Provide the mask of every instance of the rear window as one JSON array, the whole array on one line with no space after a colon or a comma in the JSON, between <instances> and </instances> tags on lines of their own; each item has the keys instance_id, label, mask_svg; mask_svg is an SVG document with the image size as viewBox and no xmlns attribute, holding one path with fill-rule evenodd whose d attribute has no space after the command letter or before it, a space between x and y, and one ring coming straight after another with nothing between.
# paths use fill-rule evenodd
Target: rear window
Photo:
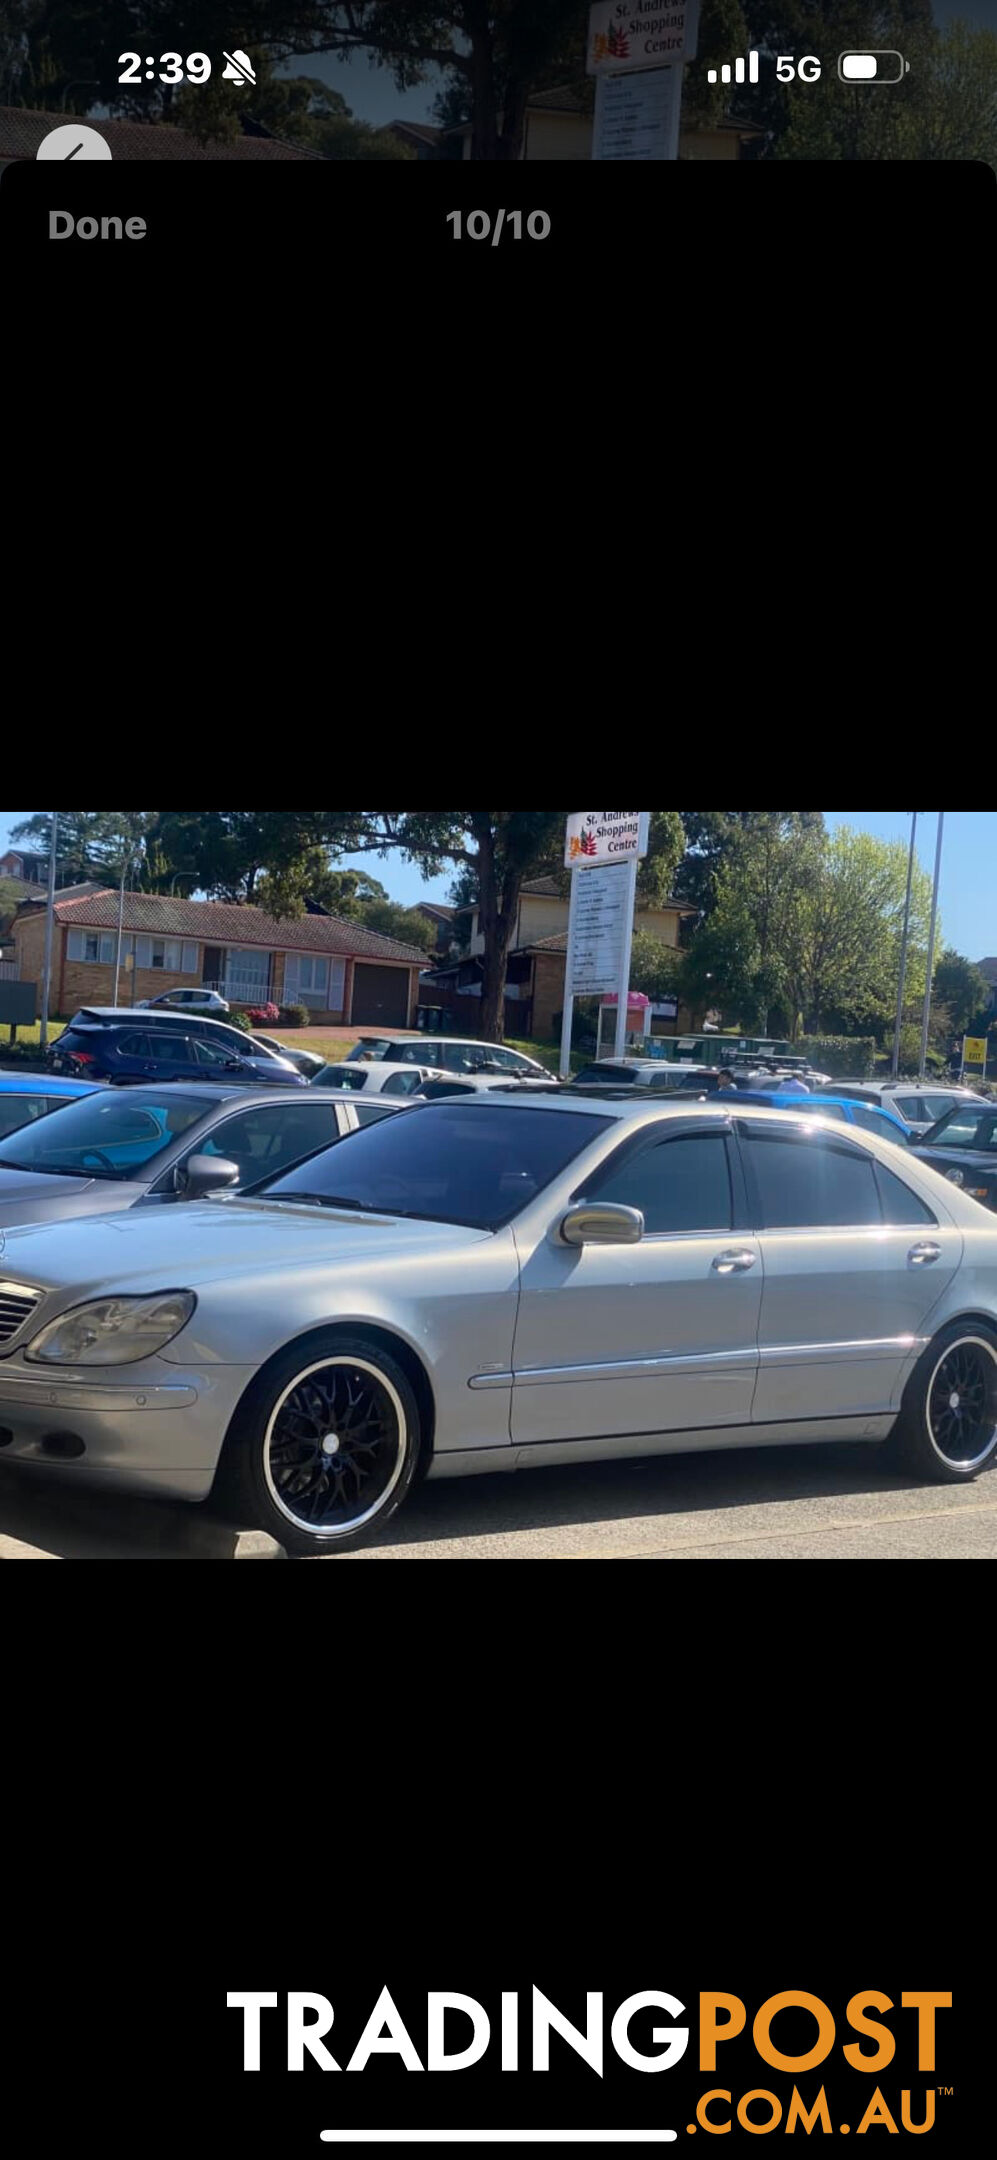
<instances>
[{"instance_id":1,"label":"rear window","mask_svg":"<svg viewBox=\"0 0 997 2160\"><path fill-rule=\"evenodd\" d=\"M913 1122L935 1122L946 1114L954 1105L954 1098L950 1095L932 1094L897 1096L895 1100L904 1117Z\"/></svg>"},{"instance_id":2,"label":"rear window","mask_svg":"<svg viewBox=\"0 0 997 2160\"><path fill-rule=\"evenodd\" d=\"M371 1059L382 1060L388 1057L393 1047L389 1039L362 1037L348 1054L344 1062L353 1063Z\"/></svg>"},{"instance_id":3,"label":"rear window","mask_svg":"<svg viewBox=\"0 0 997 2160\"><path fill-rule=\"evenodd\" d=\"M370 1076L366 1071L348 1066L348 1060L341 1065L330 1066L316 1075L312 1083L314 1087L335 1089L340 1091L359 1092L366 1086Z\"/></svg>"},{"instance_id":4,"label":"rear window","mask_svg":"<svg viewBox=\"0 0 997 2160\"><path fill-rule=\"evenodd\" d=\"M636 1084L639 1076L635 1067L614 1067L608 1069L606 1063L596 1063L581 1069L575 1076L576 1083L580 1085L603 1084L616 1086Z\"/></svg>"}]
</instances>

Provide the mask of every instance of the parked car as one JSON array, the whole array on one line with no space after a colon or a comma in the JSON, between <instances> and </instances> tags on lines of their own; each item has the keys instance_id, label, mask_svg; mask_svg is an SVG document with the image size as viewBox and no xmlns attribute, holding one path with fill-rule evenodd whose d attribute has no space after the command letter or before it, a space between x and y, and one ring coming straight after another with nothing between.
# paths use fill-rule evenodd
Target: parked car
<instances>
[{"instance_id":1,"label":"parked car","mask_svg":"<svg viewBox=\"0 0 997 2160\"><path fill-rule=\"evenodd\" d=\"M367 1098L382 1093L390 1097L409 1098L418 1093L426 1082L432 1079L445 1079L445 1075L430 1068L412 1063L401 1064L384 1061L369 1065L359 1065L344 1061L326 1063L311 1082L311 1086L344 1093L357 1094L363 1092Z\"/></svg>"},{"instance_id":2,"label":"parked car","mask_svg":"<svg viewBox=\"0 0 997 2160\"><path fill-rule=\"evenodd\" d=\"M282 1057L292 1063L306 1081L312 1081L325 1066L326 1060L317 1053L289 1044L282 1043L266 1035L261 1035L254 1030L250 1038L253 1044L274 1055Z\"/></svg>"},{"instance_id":3,"label":"parked car","mask_svg":"<svg viewBox=\"0 0 997 2160\"><path fill-rule=\"evenodd\" d=\"M471 1039L432 1036L364 1035L350 1051L345 1062L351 1063L387 1061L395 1063L411 1063L457 1073L493 1072L510 1079L540 1078L549 1081L556 1078L540 1062L507 1047Z\"/></svg>"},{"instance_id":4,"label":"parked car","mask_svg":"<svg viewBox=\"0 0 997 2160\"><path fill-rule=\"evenodd\" d=\"M0 1142L7 1135L36 1120L47 1116L67 1102L94 1092L94 1083L56 1077L39 1073L0 1073Z\"/></svg>"},{"instance_id":5,"label":"parked car","mask_svg":"<svg viewBox=\"0 0 997 2160\"><path fill-rule=\"evenodd\" d=\"M833 1080L826 1090L838 1097L864 1101L887 1109L902 1120L912 1135L922 1138L931 1125L962 1101L979 1102L984 1100L970 1089L928 1082L895 1081L881 1082L856 1082Z\"/></svg>"},{"instance_id":6,"label":"parked car","mask_svg":"<svg viewBox=\"0 0 997 2160\"><path fill-rule=\"evenodd\" d=\"M78 1009L68 1024L71 1029L127 1024L175 1030L178 1025L177 1015L164 1008L108 1007L91 1006ZM232 1055L243 1055L254 1038L249 1032L207 1015L194 1013L183 1020L183 1033L213 1042L219 1048L227 1046ZM283 1049L271 1047L268 1039L258 1038L260 1046L256 1054L262 1059L283 1058ZM50 1057L58 1055L59 1044L68 1030L63 1030L63 1036L57 1039ZM140 1010L142 1014L141 1022L135 1023Z\"/></svg>"},{"instance_id":7,"label":"parked car","mask_svg":"<svg viewBox=\"0 0 997 2160\"><path fill-rule=\"evenodd\" d=\"M359 1130L373 1119L390 1115L396 1105L349 1101L217 1084L186 1087L172 1083L165 1086L90 1089L87 1100L66 1104L57 1115L21 1128L0 1142L0 1231L11 1225L123 1210L136 1205L193 1196L232 1183L232 1165L243 1185ZM3 1331L3 1307L0 1295L0 1337ZM0 1273L9 1274L5 1257Z\"/></svg>"},{"instance_id":8,"label":"parked car","mask_svg":"<svg viewBox=\"0 0 997 2160\"><path fill-rule=\"evenodd\" d=\"M136 1009L151 1010L164 1007L190 1012L202 1012L216 1015L227 1014L231 1009L229 1003L218 993L201 985L196 988L182 988L163 993L154 998L139 1001Z\"/></svg>"},{"instance_id":9,"label":"parked car","mask_svg":"<svg viewBox=\"0 0 997 2160\"><path fill-rule=\"evenodd\" d=\"M972 1198L997 1212L997 1103L964 1102L950 1110L914 1144L914 1151L921 1160L929 1163Z\"/></svg>"},{"instance_id":10,"label":"parked car","mask_svg":"<svg viewBox=\"0 0 997 2160\"><path fill-rule=\"evenodd\" d=\"M914 1477L966 1484L997 1454L997 1224L928 1165L869 1134L802 1113L549 1091L408 1106L254 1189L169 1208L7 1232L0 1347L1 1458L77 1478L198 1500L215 1490L231 1521L260 1525L296 1554L334 1552L361 1543L401 1505L420 1465L430 1476L787 1440L883 1440ZM86 1103L61 1112L62 1121L94 1115ZM113 1097L99 1107L127 1111L129 1098Z\"/></svg>"},{"instance_id":11,"label":"parked car","mask_svg":"<svg viewBox=\"0 0 997 2160\"><path fill-rule=\"evenodd\" d=\"M557 1076L548 1073L544 1078L510 1078L507 1074L483 1073L459 1075L443 1073L425 1078L412 1099L417 1100L439 1100L484 1092L559 1091L561 1084Z\"/></svg>"},{"instance_id":12,"label":"parked car","mask_svg":"<svg viewBox=\"0 0 997 2160\"><path fill-rule=\"evenodd\" d=\"M674 1063L652 1058L627 1057L622 1059L606 1058L581 1067L568 1084L572 1087L651 1088L660 1091L690 1091L698 1093L715 1093L719 1087L720 1069L686 1062Z\"/></svg>"},{"instance_id":13,"label":"parked car","mask_svg":"<svg viewBox=\"0 0 997 2160\"><path fill-rule=\"evenodd\" d=\"M175 1020L169 1027L137 1020L134 1013L124 1021L71 1022L56 1041L50 1062L54 1071L128 1083L155 1078L194 1081L200 1078L303 1088L307 1083L290 1062L255 1047L248 1036L225 1028L223 1040L198 1033L196 1024Z\"/></svg>"},{"instance_id":14,"label":"parked car","mask_svg":"<svg viewBox=\"0 0 997 2160\"><path fill-rule=\"evenodd\" d=\"M739 1090L736 1099L736 1106L753 1105L790 1109L812 1115L828 1116L836 1121L850 1124L874 1133L906 1149L911 1139L910 1129L887 1108L822 1093L805 1098L777 1090Z\"/></svg>"}]
</instances>

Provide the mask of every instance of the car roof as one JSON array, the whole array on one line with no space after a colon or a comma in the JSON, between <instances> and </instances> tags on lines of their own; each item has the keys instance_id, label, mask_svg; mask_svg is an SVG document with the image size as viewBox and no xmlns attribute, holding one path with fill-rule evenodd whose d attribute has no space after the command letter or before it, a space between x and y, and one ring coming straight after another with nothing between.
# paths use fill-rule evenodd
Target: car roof
<instances>
[{"instance_id":1,"label":"car roof","mask_svg":"<svg viewBox=\"0 0 997 2160\"><path fill-rule=\"evenodd\" d=\"M27 1070L22 1073L0 1073L0 1091L7 1093L18 1093L31 1092L44 1095L79 1095L97 1091L102 1084L96 1082L72 1079L67 1077L37 1073Z\"/></svg>"},{"instance_id":2,"label":"car roof","mask_svg":"<svg viewBox=\"0 0 997 2160\"><path fill-rule=\"evenodd\" d=\"M451 1046L487 1049L509 1049L512 1055L526 1057L529 1062L538 1063L536 1059L508 1044L500 1044L478 1038L464 1038L448 1034L439 1029L428 1029L410 1033L395 1032L390 1030L376 1031L366 1030L357 1038L361 1042L390 1042L408 1046L413 1045L423 1038L444 1043Z\"/></svg>"},{"instance_id":3,"label":"car roof","mask_svg":"<svg viewBox=\"0 0 997 2160\"><path fill-rule=\"evenodd\" d=\"M89 1021L104 1023L143 1025L159 1017L154 1008L141 1006L122 1008L93 1006L79 1007L68 1025L72 1026ZM213 1020L206 1015L197 1015L199 1024L211 1027L227 1028L231 1033L230 1024L224 1021ZM167 1011L163 1018L176 1024L177 1014Z\"/></svg>"}]
</instances>

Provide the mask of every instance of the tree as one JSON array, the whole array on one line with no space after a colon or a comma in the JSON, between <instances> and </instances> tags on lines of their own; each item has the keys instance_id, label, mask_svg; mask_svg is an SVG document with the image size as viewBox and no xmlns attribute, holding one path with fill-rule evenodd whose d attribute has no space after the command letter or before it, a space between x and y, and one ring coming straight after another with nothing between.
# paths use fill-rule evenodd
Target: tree
<instances>
[{"instance_id":1,"label":"tree","mask_svg":"<svg viewBox=\"0 0 997 2160\"><path fill-rule=\"evenodd\" d=\"M632 949L629 988L644 993L653 1003L677 995L682 971L682 956L677 949L669 947L651 933L638 927L634 933Z\"/></svg>"},{"instance_id":2,"label":"tree","mask_svg":"<svg viewBox=\"0 0 997 2160\"><path fill-rule=\"evenodd\" d=\"M956 1036L976 1032L976 1022L987 1015L992 988L978 967L951 948L941 951L935 970L933 988L933 1009L946 1008L949 1025L948 1032ZM980 1032L986 1033L985 1025Z\"/></svg>"},{"instance_id":3,"label":"tree","mask_svg":"<svg viewBox=\"0 0 997 2160\"><path fill-rule=\"evenodd\" d=\"M345 98L318 78L305 75L290 77L278 73L267 51L256 45L249 52L256 78L255 85L239 85L236 92L217 70L205 85L187 85L177 90L168 108L168 118L203 142L236 140L241 133L263 131L324 158L337 161L412 160L416 154L388 131L356 120Z\"/></svg>"},{"instance_id":4,"label":"tree","mask_svg":"<svg viewBox=\"0 0 997 2160\"><path fill-rule=\"evenodd\" d=\"M716 891L708 921L689 949L682 976L684 1000L697 1010L717 1004L725 1018L733 1018L765 1035L771 1008L783 1001L790 986L786 958L794 918L826 841L821 813L741 813L737 832L715 829L706 838L724 843L719 866L710 873Z\"/></svg>"},{"instance_id":5,"label":"tree","mask_svg":"<svg viewBox=\"0 0 997 2160\"><path fill-rule=\"evenodd\" d=\"M138 877L144 865L147 841L155 827L159 814L154 812L66 812L58 811L57 850L59 865L82 880L109 878L117 882L123 860L129 861ZM27 841L45 855L50 849L50 813L38 813L21 822L13 831L13 841Z\"/></svg>"},{"instance_id":6,"label":"tree","mask_svg":"<svg viewBox=\"0 0 997 2160\"><path fill-rule=\"evenodd\" d=\"M803 1015L805 1033L820 1033L832 1013L850 1029L883 1031L893 1020L898 979L908 856L906 843L882 841L842 826L809 861L807 878L785 925L783 956L786 982L795 1015ZM906 996L912 1001L923 997L931 892L931 878L915 863L912 891Z\"/></svg>"}]
</instances>

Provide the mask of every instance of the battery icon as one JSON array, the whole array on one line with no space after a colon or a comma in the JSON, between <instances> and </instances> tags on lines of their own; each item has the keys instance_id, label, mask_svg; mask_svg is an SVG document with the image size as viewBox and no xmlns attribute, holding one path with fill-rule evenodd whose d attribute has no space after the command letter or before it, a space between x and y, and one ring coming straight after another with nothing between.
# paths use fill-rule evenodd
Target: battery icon
<instances>
[{"instance_id":1,"label":"battery icon","mask_svg":"<svg viewBox=\"0 0 997 2160\"><path fill-rule=\"evenodd\" d=\"M900 82L911 67L899 52L877 50L869 52L850 52L839 55L838 70L840 79L849 83L880 84Z\"/></svg>"}]
</instances>

